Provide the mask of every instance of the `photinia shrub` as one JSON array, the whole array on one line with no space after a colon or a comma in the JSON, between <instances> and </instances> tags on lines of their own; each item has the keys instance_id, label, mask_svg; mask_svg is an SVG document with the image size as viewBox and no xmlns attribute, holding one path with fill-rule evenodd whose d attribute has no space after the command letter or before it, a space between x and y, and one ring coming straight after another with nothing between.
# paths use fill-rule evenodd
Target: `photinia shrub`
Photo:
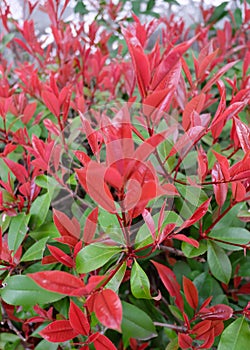
<instances>
[{"instance_id":1,"label":"photinia shrub","mask_svg":"<svg viewBox=\"0 0 250 350\"><path fill-rule=\"evenodd\" d=\"M145 21L141 20L141 9L133 3L133 13L126 16L126 2L93 2L96 13L95 20L88 25L83 19L89 14L88 4L77 0L75 10L78 20L74 23L65 21L63 15L70 1L48 0L42 5L27 0L28 16L22 21L14 20L6 0L0 5L2 26L0 53L0 206L1 213L0 244L1 317L0 328L0 348L5 349L98 349L205 349L234 350L247 349L250 339L249 321L250 315L249 249L250 245L250 129L249 125L250 79L250 10L247 0L233 12L226 10L226 2L216 8L199 7L204 21L189 29L182 18L158 16L154 11L155 1L149 1L143 14ZM52 40L38 32L31 16L38 7L49 16ZM160 36L152 42L152 35L158 32Z\"/></svg>"}]
</instances>

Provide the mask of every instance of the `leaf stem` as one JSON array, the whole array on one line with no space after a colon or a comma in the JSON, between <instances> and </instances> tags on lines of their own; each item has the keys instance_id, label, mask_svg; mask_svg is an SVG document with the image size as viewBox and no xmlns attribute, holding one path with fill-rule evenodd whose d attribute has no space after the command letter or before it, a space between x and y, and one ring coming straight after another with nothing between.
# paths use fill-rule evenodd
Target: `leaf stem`
<instances>
[{"instance_id":1,"label":"leaf stem","mask_svg":"<svg viewBox=\"0 0 250 350\"><path fill-rule=\"evenodd\" d=\"M188 329L186 328L188 327L183 326L179 326L171 324L164 323L158 322L154 322L154 325L157 326L163 327L174 330L177 332L186 333Z\"/></svg>"}]
</instances>

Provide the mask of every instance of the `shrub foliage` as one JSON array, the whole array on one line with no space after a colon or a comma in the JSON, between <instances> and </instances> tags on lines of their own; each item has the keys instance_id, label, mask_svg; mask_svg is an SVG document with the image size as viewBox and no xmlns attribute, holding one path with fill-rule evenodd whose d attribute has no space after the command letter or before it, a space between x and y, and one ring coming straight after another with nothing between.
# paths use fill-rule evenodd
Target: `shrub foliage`
<instances>
[{"instance_id":1,"label":"shrub foliage","mask_svg":"<svg viewBox=\"0 0 250 350\"><path fill-rule=\"evenodd\" d=\"M0 250L1 311L0 342L1 349L98 349L203 349L236 350L247 349L250 342L249 320L250 316L249 246L250 162L249 102L250 98L250 10L246 1L234 12L226 11L226 2L216 8L200 8L203 21L188 29L182 18L158 16L154 11L155 1L149 1L143 14L133 3L134 13L129 17L123 15L125 1L114 5L111 1L96 2L96 18L89 25L82 20L89 10L81 0L77 2L75 10L79 17L77 23L63 21L63 14L70 1L48 0L40 9L49 15L51 40L39 34L31 17L38 4L27 1L29 13L22 23L12 18L8 4L4 1L1 10L3 30L0 36L0 209L1 213ZM223 24L216 26L223 17Z\"/></svg>"}]
</instances>

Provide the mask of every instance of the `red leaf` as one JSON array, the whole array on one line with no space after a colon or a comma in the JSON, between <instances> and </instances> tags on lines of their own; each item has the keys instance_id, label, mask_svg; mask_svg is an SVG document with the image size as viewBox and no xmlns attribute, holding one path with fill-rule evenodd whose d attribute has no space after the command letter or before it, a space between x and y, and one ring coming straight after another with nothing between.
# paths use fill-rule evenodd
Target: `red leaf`
<instances>
[{"instance_id":1,"label":"red leaf","mask_svg":"<svg viewBox=\"0 0 250 350\"><path fill-rule=\"evenodd\" d=\"M94 310L97 317L100 322L105 326L116 330L121 331L122 311L122 305L120 299L116 293L112 290L108 289L105 289L100 292L97 295L94 302Z\"/></svg>"},{"instance_id":2,"label":"red leaf","mask_svg":"<svg viewBox=\"0 0 250 350\"><path fill-rule=\"evenodd\" d=\"M201 145L200 148L196 151L198 151L198 175L201 182L203 182L205 179L208 172L208 161L207 156L205 152L202 147Z\"/></svg>"},{"instance_id":3,"label":"red leaf","mask_svg":"<svg viewBox=\"0 0 250 350\"><path fill-rule=\"evenodd\" d=\"M88 340L90 344L92 342L93 342L96 350L117 350L117 349L114 345L105 335L99 333L95 333L91 335Z\"/></svg>"},{"instance_id":4,"label":"red leaf","mask_svg":"<svg viewBox=\"0 0 250 350\"><path fill-rule=\"evenodd\" d=\"M93 209L86 219L85 226L84 224L83 241L86 243L90 243L93 239L96 230L98 215L98 207L94 209Z\"/></svg>"},{"instance_id":5,"label":"red leaf","mask_svg":"<svg viewBox=\"0 0 250 350\"><path fill-rule=\"evenodd\" d=\"M224 203L225 202L228 190L228 183L222 182L225 181L226 181L220 165L219 163L215 163L212 170L211 175L212 173L212 178L213 182L220 182L222 183L214 184L213 185L213 186L215 197L217 203L221 208Z\"/></svg>"},{"instance_id":6,"label":"red leaf","mask_svg":"<svg viewBox=\"0 0 250 350\"><path fill-rule=\"evenodd\" d=\"M59 117L60 113L60 110L59 101L55 94L51 92L47 91L43 91L41 95L44 102L47 107L52 113L53 114L57 117Z\"/></svg>"},{"instance_id":7,"label":"red leaf","mask_svg":"<svg viewBox=\"0 0 250 350\"><path fill-rule=\"evenodd\" d=\"M201 336L208 331L211 327L212 321L207 320L203 320L205 321L202 321L195 325L192 330L192 334L196 334L199 337L203 337ZM203 338L199 338L201 339Z\"/></svg>"},{"instance_id":8,"label":"red leaf","mask_svg":"<svg viewBox=\"0 0 250 350\"><path fill-rule=\"evenodd\" d=\"M42 271L37 273L28 274L28 276L34 280L38 285L47 290L58 293L67 295L76 296L83 296L83 288L85 288L85 285L81 279L69 273L61 271Z\"/></svg>"},{"instance_id":9,"label":"red leaf","mask_svg":"<svg viewBox=\"0 0 250 350\"><path fill-rule=\"evenodd\" d=\"M226 320L232 317L233 313L233 309L230 307L226 305L222 304L218 304L216 305L211 307L207 309L201 309L199 315L202 320Z\"/></svg>"},{"instance_id":10,"label":"red leaf","mask_svg":"<svg viewBox=\"0 0 250 350\"><path fill-rule=\"evenodd\" d=\"M133 155L133 159L136 161L137 160L141 162L145 161L148 157L148 156L154 152L156 148L161 142L165 141L168 136L174 134L172 133L176 130L176 126L173 126L168 129L160 133L154 135L144 141L135 151ZM134 165L131 161L131 167L133 168Z\"/></svg>"},{"instance_id":11,"label":"red leaf","mask_svg":"<svg viewBox=\"0 0 250 350\"><path fill-rule=\"evenodd\" d=\"M51 323L41 331L39 333L43 338L50 342L64 342L72 339L77 336L78 336L79 333L74 330L71 326L69 321L67 320L58 320Z\"/></svg>"},{"instance_id":12,"label":"red leaf","mask_svg":"<svg viewBox=\"0 0 250 350\"><path fill-rule=\"evenodd\" d=\"M4 161L11 171L15 176L19 182L23 184L24 183L26 182L28 178L28 174L26 168L22 165L15 162L9 159L5 158Z\"/></svg>"},{"instance_id":13,"label":"red leaf","mask_svg":"<svg viewBox=\"0 0 250 350\"><path fill-rule=\"evenodd\" d=\"M195 310L197 309L198 303L198 292L196 287L193 282L184 276L183 277L183 287L185 296L190 306Z\"/></svg>"},{"instance_id":14,"label":"red leaf","mask_svg":"<svg viewBox=\"0 0 250 350\"><path fill-rule=\"evenodd\" d=\"M209 199L202 203L202 205L195 211L191 217L184 222L176 232L179 232L185 228L190 226L197 222L198 221L207 213L208 209L211 199L210 197Z\"/></svg>"},{"instance_id":15,"label":"red leaf","mask_svg":"<svg viewBox=\"0 0 250 350\"><path fill-rule=\"evenodd\" d=\"M151 260L152 264L153 263L157 270L160 276L161 280L171 296L175 298L175 302L178 308L182 311L184 311L184 305L182 297L180 291L180 286L177 281L175 275L171 269L170 269L166 266Z\"/></svg>"},{"instance_id":16,"label":"red leaf","mask_svg":"<svg viewBox=\"0 0 250 350\"><path fill-rule=\"evenodd\" d=\"M225 73L239 61L235 61L227 64L218 70L202 89L202 92L206 93L212 86L214 84L218 81L221 76Z\"/></svg>"},{"instance_id":17,"label":"red leaf","mask_svg":"<svg viewBox=\"0 0 250 350\"><path fill-rule=\"evenodd\" d=\"M48 245L47 246L52 256L59 262L65 265L66 266L71 267L71 268L75 266L73 259L65 253L60 249L54 246Z\"/></svg>"},{"instance_id":18,"label":"red leaf","mask_svg":"<svg viewBox=\"0 0 250 350\"><path fill-rule=\"evenodd\" d=\"M34 102L29 104L25 107L23 114L23 116L21 118L23 123L26 124L28 123L33 116L35 112L37 104L38 103Z\"/></svg>"},{"instance_id":19,"label":"red leaf","mask_svg":"<svg viewBox=\"0 0 250 350\"><path fill-rule=\"evenodd\" d=\"M192 341L193 341L191 337L189 335L182 333L178 333L178 343L181 349L185 350L186 349L190 349L192 346Z\"/></svg>"},{"instance_id":20,"label":"red leaf","mask_svg":"<svg viewBox=\"0 0 250 350\"><path fill-rule=\"evenodd\" d=\"M81 309L71 300L70 302L69 315L69 321L73 329L77 332L82 335L88 335L90 331L90 326L87 318Z\"/></svg>"},{"instance_id":21,"label":"red leaf","mask_svg":"<svg viewBox=\"0 0 250 350\"><path fill-rule=\"evenodd\" d=\"M157 240L158 244L160 244L169 236L176 226L176 224L172 223L168 224L167 224L159 235L158 234ZM159 228L158 229L159 231Z\"/></svg>"},{"instance_id":22,"label":"red leaf","mask_svg":"<svg viewBox=\"0 0 250 350\"><path fill-rule=\"evenodd\" d=\"M247 153L250 149L250 128L245 124L238 119L234 117L234 121L236 125L236 129L237 135L239 139L241 146L244 152Z\"/></svg>"},{"instance_id":23,"label":"red leaf","mask_svg":"<svg viewBox=\"0 0 250 350\"><path fill-rule=\"evenodd\" d=\"M154 241L156 237L155 234L155 227L153 219L149 211L145 209L144 210L142 213L143 218L152 236L152 237Z\"/></svg>"},{"instance_id":24,"label":"red leaf","mask_svg":"<svg viewBox=\"0 0 250 350\"><path fill-rule=\"evenodd\" d=\"M139 90L142 97L143 98L145 98L147 94L147 91L150 79L150 67L147 55L145 54L141 45L141 44L137 38L130 33L128 29L123 29L122 31L128 46L128 47L132 60L136 74L138 85Z\"/></svg>"},{"instance_id":25,"label":"red leaf","mask_svg":"<svg viewBox=\"0 0 250 350\"><path fill-rule=\"evenodd\" d=\"M116 211L115 203L108 187L104 180L105 176L106 168L100 164L96 162L91 160L88 164L86 168L80 169L76 169L77 175L81 184L89 195L108 212L115 213Z\"/></svg>"},{"instance_id":26,"label":"red leaf","mask_svg":"<svg viewBox=\"0 0 250 350\"><path fill-rule=\"evenodd\" d=\"M183 112L182 123L182 125L185 131L186 131L190 128L191 124L191 117L190 119L191 114L195 111L199 114L200 114L203 108L205 101L206 97L205 94L201 93L200 95L196 96L187 103Z\"/></svg>"},{"instance_id":27,"label":"red leaf","mask_svg":"<svg viewBox=\"0 0 250 350\"><path fill-rule=\"evenodd\" d=\"M175 234L171 237L174 239L175 239L186 242L195 247L195 248L199 248L199 242L196 240L190 237L188 237L183 234Z\"/></svg>"},{"instance_id":28,"label":"red leaf","mask_svg":"<svg viewBox=\"0 0 250 350\"><path fill-rule=\"evenodd\" d=\"M179 68L177 64L180 60L182 56L188 49L192 44L194 42L195 38L193 38L188 41L181 44L173 48L164 58L161 62L161 64L157 67L156 71L153 76L152 82L150 86L152 90L161 89L166 86L165 82L167 78L168 80L168 75L170 72L175 66ZM176 84L177 86L178 81L175 77Z\"/></svg>"},{"instance_id":29,"label":"red leaf","mask_svg":"<svg viewBox=\"0 0 250 350\"><path fill-rule=\"evenodd\" d=\"M64 213L59 211L60 210L53 209L53 219L56 226L58 230L62 236L71 236L75 237L79 239L80 237L80 224L76 221L74 221L68 218Z\"/></svg>"}]
</instances>

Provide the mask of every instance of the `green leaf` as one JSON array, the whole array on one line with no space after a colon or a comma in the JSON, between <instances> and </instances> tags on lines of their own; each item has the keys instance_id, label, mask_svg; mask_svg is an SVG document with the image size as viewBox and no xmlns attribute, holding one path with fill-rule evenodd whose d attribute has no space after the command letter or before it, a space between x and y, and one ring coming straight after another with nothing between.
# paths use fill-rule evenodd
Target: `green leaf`
<instances>
[{"instance_id":1,"label":"green leaf","mask_svg":"<svg viewBox=\"0 0 250 350\"><path fill-rule=\"evenodd\" d=\"M34 281L27 276L23 275L16 275L12 276L5 280L6 285L2 290L1 288L0 294L2 298L6 303L11 305L26 306L33 306L37 304L45 304L53 302L63 298L64 295L48 291L44 289L39 287Z\"/></svg>"},{"instance_id":2,"label":"green leaf","mask_svg":"<svg viewBox=\"0 0 250 350\"><path fill-rule=\"evenodd\" d=\"M79 13L81 15L87 14L88 12L88 11L85 5L82 1L78 1L74 9L74 10L75 13Z\"/></svg>"},{"instance_id":3,"label":"green leaf","mask_svg":"<svg viewBox=\"0 0 250 350\"><path fill-rule=\"evenodd\" d=\"M48 341L44 339L35 347L35 350L57 350L58 346L58 343L53 343Z\"/></svg>"},{"instance_id":4,"label":"green leaf","mask_svg":"<svg viewBox=\"0 0 250 350\"><path fill-rule=\"evenodd\" d=\"M226 5L227 7L228 2L224 2L219 5L220 6L215 7L215 9L211 17L209 18L208 23L217 22L224 17L227 13L227 11L225 9Z\"/></svg>"},{"instance_id":5,"label":"green leaf","mask_svg":"<svg viewBox=\"0 0 250 350\"><path fill-rule=\"evenodd\" d=\"M56 188L57 190L61 188L58 182L52 177L51 177L44 175L40 175L36 177L35 182L38 186L42 188L46 188L47 189L50 196L50 199L51 201L55 190Z\"/></svg>"},{"instance_id":6,"label":"green leaf","mask_svg":"<svg viewBox=\"0 0 250 350\"><path fill-rule=\"evenodd\" d=\"M250 332L248 323L245 319L244 317L240 318L239 318L229 325L223 332L218 346L218 350L240 350L247 349L249 348L250 340Z\"/></svg>"},{"instance_id":7,"label":"green leaf","mask_svg":"<svg viewBox=\"0 0 250 350\"><path fill-rule=\"evenodd\" d=\"M214 227L214 231L215 230L226 227L244 227L245 225L237 216L239 212L244 206L242 203L239 203L234 206L233 207Z\"/></svg>"},{"instance_id":8,"label":"green leaf","mask_svg":"<svg viewBox=\"0 0 250 350\"><path fill-rule=\"evenodd\" d=\"M193 280L193 281L199 292L199 305L200 305L210 296L220 295L224 293L220 285L215 278L213 278L208 272L204 272L200 274ZM214 300L213 298L212 302L213 304Z\"/></svg>"},{"instance_id":9,"label":"green leaf","mask_svg":"<svg viewBox=\"0 0 250 350\"><path fill-rule=\"evenodd\" d=\"M169 342L165 350L178 350L179 348L178 339L177 337L175 338Z\"/></svg>"},{"instance_id":10,"label":"green leaf","mask_svg":"<svg viewBox=\"0 0 250 350\"><path fill-rule=\"evenodd\" d=\"M245 245L249 243L250 239L250 232L247 230L243 228L239 227L224 227L226 228L216 229L212 230L209 236L229 243ZM223 248L229 250L238 250L242 249L241 247L227 244L219 242L216 244Z\"/></svg>"},{"instance_id":11,"label":"green leaf","mask_svg":"<svg viewBox=\"0 0 250 350\"><path fill-rule=\"evenodd\" d=\"M126 270L127 266L126 262L124 262L115 274L107 284L106 287L108 289L112 289L113 291L118 292L119 288L120 285L124 277Z\"/></svg>"},{"instance_id":12,"label":"green leaf","mask_svg":"<svg viewBox=\"0 0 250 350\"><path fill-rule=\"evenodd\" d=\"M43 256L43 251L44 253L46 243L48 239L47 237L46 237L42 239L33 244L24 254L22 257L21 262L26 261L31 261L41 259Z\"/></svg>"},{"instance_id":13,"label":"green leaf","mask_svg":"<svg viewBox=\"0 0 250 350\"><path fill-rule=\"evenodd\" d=\"M33 239L38 240L42 239L43 238L55 238L60 237L60 235L54 223L53 222L49 222L47 223L42 225L38 228L36 230L32 230L29 234Z\"/></svg>"},{"instance_id":14,"label":"green leaf","mask_svg":"<svg viewBox=\"0 0 250 350\"><path fill-rule=\"evenodd\" d=\"M2 229L2 233L4 233L7 229L8 228L11 221L11 217L10 216L6 216L5 212L4 214L3 212L2 215L0 217L0 226Z\"/></svg>"},{"instance_id":15,"label":"green leaf","mask_svg":"<svg viewBox=\"0 0 250 350\"><path fill-rule=\"evenodd\" d=\"M182 314L182 313L179 308L174 305L168 305L168 307L170 311L173 315L176 318L182 321L184 320Z\"/></svg>"},{"instance_id":16,"label":"green leaf","mask_svg":"<svg viewBox=\"0 0 250 350\"><path fill-rule=\"evenodd\" d=\"M104 244L98 243L94 243L85 247L77 254L76 261L76 268L79 273L87 273L101 267L107 262L116 254L120 253L122 250L122 248L115 246L108 246Z\"/></svg>"},{"instance_id":17,"label":"green leaf","mask_svg":"<svg viewBox=\"0 0 250 350\"><path fill-rule=\"evenodd\" d=\"M48 212L50 205L50 196L48 192L47 193L40 196L36 198L36 199L32 204L30 212L31 216L31 225L33 228L41 226L44 222L48 213Z\"/></svg>"},{"instance_id":18,"label":"green leaf","mask_svg":"<svg viewBox=\"0 0 250 350\"><path fill-rule=\"evenodd\" d=\"M150 288L150 283L148 278L145 272L144 271L137 262L136 260L135 260L132 267L131 272L130 282L132 294L137 298L150 299L151 299Z\"/></svg>"},{"instance_id":19,"label":"green leaf","mask_svg":"<svg viewBox=\"0 0 250 350\"><path fill-rule=\"evenodd\" d=\"M181 249L187 258L192 258L198 256L199 256L205 253L207 249L207 242L206 240L203 240L199 241L199 246L200 247L196 248L190 244L186 242L182 242L182 244Z\"/></svg>"},{"instance_id":20,"label":"green leaf","mask_svg":"<svg viewBox=\"0 0 250 350\"><path fill-rule=\"evenodd\" d=\"M0 342L4 342L4 343L8 342L12 342L12 343L18 340L20 340L20 339L16 334L8 333L1 333L0 336Z\"/></svg>"},{"instance_id":21,"label":"green leaf","mask_svg":"<svg viewBox=\"0 0 250 350\"><path fill-rule=\"evenodd\" d=\"M208 264L210 269L213 275L214 276L220 281L226 284L230 281L231 276L232 272L232 268L231 263L228 257L222 248L221 248L216 244L213 242L208 241L208 256L207 254Z\"/></svg>"},{"instance_id":22,"label":"green leaf","mask_svg":"<svg viewBox=\"0 0 250 350\"><path fill-rule=\"evenodd\" d=\"M8 245L9 249L14 251L15 253L23 241L28 230L28 223L30 218L30 214L26 215L25 213L21 213L11 219L8 235Z\"/></svg>"},{"instance_id":23,"label":"green leaf","mask_svg":"<svg viewBox=\"0 0 250 350\"><path fill-rule=\"evenodd\" d=\"M152 10L155 5L155 0L149 0L147 4L146 12L147 10L147 12Z\"/></svg>"},{"instance_id":24,"label":"green leaf","mask_svg":"<svg viewBox=\"0 0 250 350\"><path fill-rule=\"evenodd\" d=\"M151 338L157 336L156 330L154 325L151 319L145 312L133 305L126 302L122 301L123 313L122 325L121 326L125 345L129 340L131 338L135 338L141 340L146 340Z\"/></svg>"}]
</instances>

